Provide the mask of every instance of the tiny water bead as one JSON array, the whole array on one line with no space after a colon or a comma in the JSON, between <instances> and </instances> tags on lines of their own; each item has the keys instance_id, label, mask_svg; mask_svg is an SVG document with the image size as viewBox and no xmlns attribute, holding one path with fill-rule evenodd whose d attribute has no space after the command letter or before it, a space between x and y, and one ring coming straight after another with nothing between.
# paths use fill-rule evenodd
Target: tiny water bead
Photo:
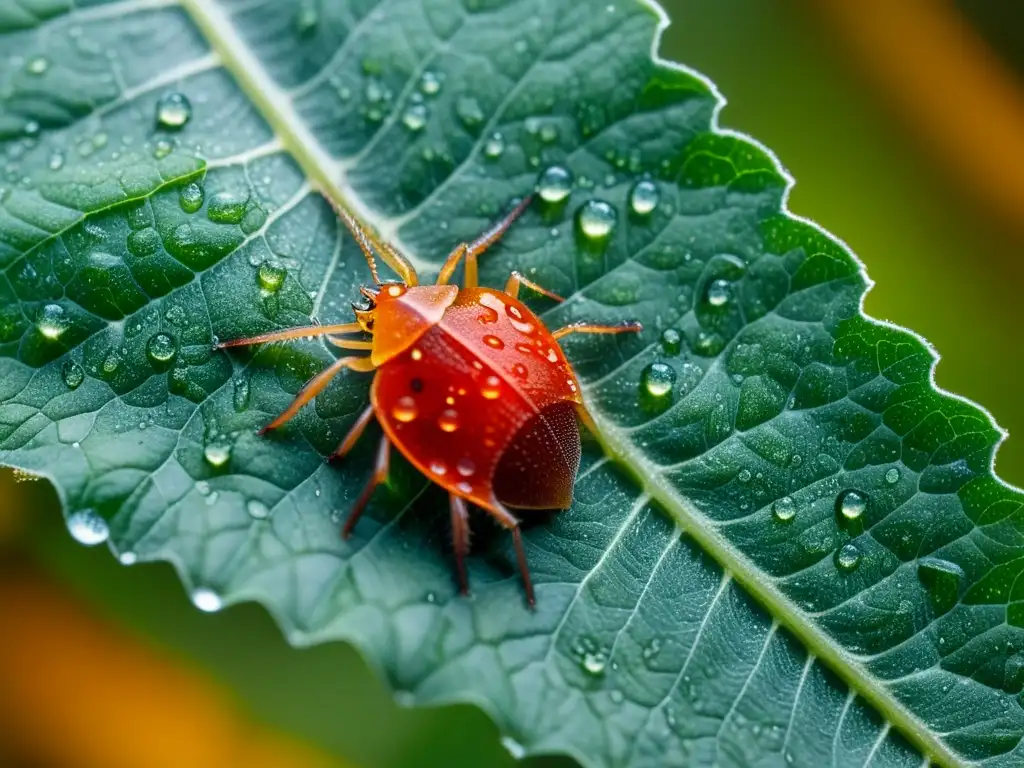
<instances>
[{"instance_id":1,"label":"tiny water bead","mask_svg":"<svg viewBox=\"0 0 1024 768\"><path fill-rule=\"evenodd\" d=\"M123 565L128 566L134 565L138 560L138 556L135 552L129 551L124 551L119 554L118 557L119 562Z\"/></svg>"},{"instance_id":2,"label":"tiny water bead","mask_svg":"<svg viewBox=\"0 0 1024 768\"><path fill-rule=\"evenodd\" d=\"M636 183L630 193L629 200L630 210L635 214L639 216L648 216L654 211L658 204L660 199L660 193L657 186L651 181L647 180L642 180Z\"/></svg>"},{"instance_id":3,"label":"tiny water bead","mask_svg":"<svg viewBox=\"0 0 1024 768\"><path fill-rule=\"evenodd\" d=\"M60 305L54 304L46 304L39 311L37 318L37 328L42 336L48 340L54 341L60 338L68 326L68 320L66 316L65 311Z\"/></svg>"},{"instance_id":4,"label":"tiny water bead","mask_svg":"<svg viewBox=\"0 0 1024 768\"><path fill-rule=\"evenodd\" d=\"M437 73L426 71L421 76L419 87L422 93L428 95L435 95L441 90L441 80Z\"/></svg>"},{"instance_id":5,"label":"tiny water bead","mask_svg":"<svg viewBox=\"0 0 1024 768\"><path fill-rule=\"evenodd\" d=\"M398 399L392 409L391 413L394 419L402 423L408 423L414 421L418 415L418 409L415 400L410 396L403 396Z\"/></svg>"},{"instance_id":6,"label":"tiny water bead","mask_svg":"<svg viewBox=\"0 0 1024 768\"><path fill-rule=\"evenodd\" d=\"M900 478L900 472L897 468L893 467L886 471L885 478L886 482L890 484L894 484L898 482Z\"/></svg>"},{"instance_id":7,"label":"tiny water bead","mask_svg":"<svg viewBox=\"0 0 1024 768\"><path fill-rule=\"evenodd\" d=\"M53 171L59 170L63 167L65 160L65 155L57 149L51 153L48 162L48 168Z\"/></svg>"},{"instance_id":8,"label":"tiny water bead","mask_svg":"<svg viewBox=\"0 0 1024 768\"><path fill-rule=\"evenodd\" d=\"M219 611L223 606L223 600L217 593L210 589L201 587L194 590L191 595L191 599L196 608L207 613Z\"/></svg>"},{"instance_id":9,"label":"tiny water bead","mask_svg":"<svg viewBox=\"0 0 1024 768\"><path fill-rule=\"evenodd\" d=\"M207 444L204 448L203 456L206 461L212 468L219 469L223 467L229 462L231 455L231 445L225 442L218 441L214 441Z\"/></svg>"},{"instance_id":10,"label":"tiny water bead","mask_svg":"<svg viewBox=\"0 0 1024 768\"><path fill-rule=\"evenodd\" d=\"M85 378L85 372L82 366L78 363L69 359L62 365L62 377L67 387L73 390L78 388L83 382Z\"/></svg>"},{"instance_id":11,"label":"tiny water bead","mask_svg":"<svg viewBox=\"0 0 1024 768\"><path fill-rule=\"evenodd\" d=\"M784 496L774 502L772 506L772 513L775 520L785 523L793 520L797 511L797 506L791 496Z\"/></svg>"},{"instance_id":12,"label":"tiny water bead","mask_svg":"<svg viewBox=\"0 0 1024 768\"><path fill-rule=\"evenodd\" d=\"M440 429L447 433L452 433L458 430L459 426L459 415L457 411L451 407L442 411L437 422Z\"/></svg>"},{"instance_id":13,"label":"tiny water bead","mask_svg":"<svg viewBox=\"0 0 1024 768\"><path fill-rule=\"evenodd\" d=\"M248 513L253 519L260 520L268 518L270 515L270 510L268 506L261 501L255 499L247 501L246 508Z\"/></svg>"},{"instance_id":14,"label":"tiny water bead","mask_svg":"<svg viewBox=\"0 0 1024 768\"><path fill-rule=\"evenodd\" d=\"M616 225L617 217L614 207L606 201L594 199L583 204L578 211L576 219L578 228L583 237L592 241L601 241L607 239L612 233Z\"/></svg>"},{"instance_id":15,"label":"tiny water bead","mask_svg":"<svg viewBox=\"0 0 1024 768\"><path fill-rule=\"evenodd\" d=\"M671 394L676 378L676 372L671 366L662 362L654 362L647 365L641 373L641 386L643 391L651 397L658 399L664 398Z\"/></svg>"},{"instance_id":16,"label":"tiny water bead","mask_svg":"<svg viewBox=\"0 0 1024 768\"><path fill-rule=\"evenodd\" d=\"M204 200L204 190L199 184L192 182L183 187L179 193L179 202L181 209L188 213L193 213L197 211L202 207Z\"/></svg>"},{"instance_id":17,"label":"tiny water bead","mask_svg":"<svg viewBox=\"0 0 1024 768\"><path fill-rule=\"evenodd\" d=\"M410 131L417 132L421 130L425 127L428 115L426 106L421 103L414 103L409 106L402 115L402 124Z\"/></svg>"},{"instance_id":18,"label":"tiny water bead","mask_svg":"<svg viewBox=\"0 0 1024 768\"><path fill-rule=\"evenodd\" d=\"M484 145L484 154L486 158L493 160L497 159L503 154L505 147L505 141L503 136L500 132L496 132L487 139Z\"/></svg>"},{"instance_id":19,"label":"tiny water bead","mask_svg":"<svg viewBox=\"0 0 1024 768\"><path fill-rule=\"evenodd\" d=\"M457 99L455 107L456 113L462 123L468 128L472 128L479 125L484 119L484 114L477 100L470 96L462 96Z\"/></svg>"},{"instance_id":20,"label":"tiny water bead","mask_svg":"<svg viewBox=\"0 0 1024 768\"><path fill-rule=\"evenodd\" d=\"M461 459L460 459L456 466L458 473L464 477L469 477L476 473L476 466L472 459L466 457Z\"/></svg>"},{"instance_id":21,"label":"tiny water bead","mask_svg":"<svg viewBox=\"0 0 1024 768\"><path fill-rule=\"evenodd\" d=\"M49 69L50 63L49 59L44 56L35 56L30 58L25 65L25 70L29 73L35 75L42 75Z\"/></svg>"},{"instance_id":22,"label":"tiny water bead","mask_svg":"<svg viewBox=\"0 0 1024 768\"><path fill-rule=\"evenodd\" d=\"M584 653L581 659L581 666L588 675L593 676L600 676L604 674L607 663L607 659L605 655L599 652L588 652Z\"/></svg>"},{"instance_id":23,"label":"tiny water bead","mask_svg":"<svg viewBox=\"0 0 1024 768\"><path fill-rule=\"evenodd\" d=\"M109 526L106 520L92 509L87 509L74 512L68 517L67 522L68 529L73 538L80 543L87 546L94 546L105 542L109 536Z\"/></svg>"},{"instance_id":24,"label":"tiny water bead","mask_svg":"<svg viewBox=\"0 0 1024 768\"><path fill-rule=\"evenodd\" d=\"M492 335L486 335L483 339L484 343L491 347L495 349L503 349L505 345L503 341L499 337Z\"/></svg>"},{"instance_id":25,"label":"tiny water bead","mask_svg":"<svg viewBox=\"0 0 1024 768\"><path fill-rule=\"evenodd\" d=\"M211 198L207 210L207 215L210 220L219 223L239 223L244 217L248 201L248 196L225 191L217 193Z\"/></svg>"},{"instance_id":26,"label":"tiny water bead","mask_svg":"<svg viewBox=\"0 0 1024 768\"><path fill-rule=\"evenodd\" d=\"M545 202L554 204L564 201L571 193L573 180L572 173L567 169L558 165L547 168L540 176L536 187L539 197Z\"/></svg>"},{"instance_id":27,"label":"tiny water bead","mask_svg":"<svg viewBox=\"0 0 1024 768\"><path fill-rule=\"evenodd\" d=\"M682 346L682 336L679 331L669 328L664 331L661 336L661 343L663 351L667 355L676 356L681 352Z\"/></svg>"},{"instance_id":28,"label":"tiny water bead","mask_svg":"<svg viewBox=\"0 0 1024 768\"><path fill-rule=\"evenodd\" d=\"M158 125L162 128L168 130L178 130L185 126L192 117L192 105L186 96L179 92L169 92L162 95L158 100L156 106L156 117Z\"/></svg>"},{"instance_id":29,"label":"tiny water bead","mask_svg":"<svg viewBox=\"0 0 1024 768\"><path fill-rule=\"evenodd\" d=\"M160 332L153 335L149 340L147 344L147 355L152 361L160 363L166 363L172 361L176 355L178 350L176 339L168 333Z\"/></svg>"},{"instance_id":30,"label":"tiny water bead","mask_svg":"<svg viewBox=\"0 0 1024 768\"><path fill-rule=\"evenodd\" d=\"M260 289L269 294L276 293L282 286L287 275L287 270L283 267L275 265L269 262L264 262L259 267L257 273L257 278Z\"/></svg>"},{"instance_id":31,"label":"tiny water bead","mask_svg":"<svg viewBox=\"0 0 1024 768\"><path fill-rule=\"evenodd\" d=\"M707 291L707 300L709 304L715 307L719 307L723 306L728 302L732 295L732 283L724 279L715 279L709 285Z\"/></svg>"},{"instance_id":32,"label":"tiny water bead","mask_svg":"<svg viewBox=\"0 0 1024 768\"><path fill-rule=\"evenodd\" d=\"M249 405L251 394L250 382L248 377L242 376L234 380L233 404L234 408L237 412L241 412L247 409Z\"/></svg>"},{"instance_id":33,"label":"tiny water bead","mask_svg":"<svg viewBox=\"0 0 1024 768\"><path fill-rule=\"evenodd\" d=\"M307 37L312 35L316 30L319 24L319 14L316 5L308 0L302 2L296 12L294 19L294 25L296 33L302 37Z\"/></svg>"},{"instance_id":34,"label":"tiny water bead","mask_svg":"<svg viewBox=\"0 0 1024 768\"><path fill-rule=\"evenodd\" d=\"M835 555L835 563L838 569L845 572L850 572L857 568L861 561L861 552L855 544L851 543L847 543L838 549Z\"/></svg>"},{"instance_id":35,"label":"tiny water bead","mask_svg":"<svg viewBox=\"0 0 1024 768\"><path fill-rule=\"evenodd\" d=\"M502 745L511 756L517 760L521 760L526 757L527 751L524 745L509 736L502 736L500 741Z\"/></svg>"}]
</instances>

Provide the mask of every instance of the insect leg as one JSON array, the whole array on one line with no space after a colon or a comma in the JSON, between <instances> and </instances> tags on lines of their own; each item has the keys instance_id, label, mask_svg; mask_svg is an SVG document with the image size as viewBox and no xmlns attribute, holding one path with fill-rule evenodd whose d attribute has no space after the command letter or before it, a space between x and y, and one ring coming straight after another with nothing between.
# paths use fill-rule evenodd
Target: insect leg
<instances>
[{"instance_id":1,"label":"insect leg","mask_svg":"<svg viewBox=\"0 0 1024 768\"><path fill-rule=\"evenodd\" d=\"M340 445L332 455L331 458L340 458L345 456L355 445L362 435L369 423L373 420L374 414L374 410L371 405L362 412L348 432Z\"/></svg>"},{"instance_id":2,"label":"insect leg","mask_svg":"<svg viewBox=\"0 0 1024 768\"><path fill-rule=\"evenodd\" d=\"M351 534L355 525L365 509L372 494L377 487L387 480L389 470L390 452L390 444L386 436L383 436L379 445L373 474L353 506L342 529L342 538L348 538Z\"/></svg>"},{"instance_id":3,"label":"insect leg","mask_svg":"<svg viewBox=\"0 0 1024 768\"><path fill-rule=\"evenodd\" d=\"M357 357L351 356L339 358L309 381L299 392L288 408L269 424L260 430L260 434L280 426L289 420L307 403L317 396L341 370L346 368L359 372L371 372L375 367L369 357Z\"/></svg>"},{"instance_id":4,"label":"insect leg","mask_svg":"<svg viewBox=\"0 0 1024 768\"><path fill-rule=\"evenodd\" d=\"M517 271L513 271L507 281L505 287L505 292L514 298L518 298L519 291L520 287L524 285L538 293L559 302L565 301L565 299L532 281L527 278Z\"/></svg>"},{"instance_id":5,"label":"insect leg","mask_svg":"<svg viewBox=\"0 0 1024 768\"><path fill-rule=\"evenodd\" d=\"M470 539L470 534L468 510L465 501L461 497L451 494L450 499L451 525L452 530L453 548L455 553L461 594L468 594L468 580L465 563L465 558L469 551Z\"/></svg>"},{"instance_id":6,"label":"insect leg","mask_svg":"<svg viewBox=\"0 0 1024 768\"><path fill-rule=\"evenodd\" d=\"M523 213L532 201L533 195L528 195L517 204L504 218L495 224L470 243L463 243L456 247L448 257L439 274L437 284L443 284L447 282L459 261L464 255L466 261L464 271L464 287L469 288L478 286L478 278L477 257L502 237L516 219Z\"/></svg>"},{"instance_id":7,"label":"insect leg","mask_svg":"<svg viewBox=\"0 0 1024 768\"><path fill-rule=\"evenodd\" d=\"M333 345L340 348L350 350L372 350L374 342L366 340L345 339L330 335L327 335L327 341Z\"/></svg>"},{"instance_id":8,"label":"insect leg","mask_svg":"<svg viewBox=\"0 0 1024 768\"><path fill-rule=\"evenodd\" d=\"M460 243L447 257L439 272L436 282L437 285L442 285L447 283L454 271L465 254L468 246L466 243Z\"/></svg>"},{"instance_id":9,"label":"insect leg","mask_svg":"<svg viewBox=\"0 0 1024 768\"><path fill-rule=\"evenodd\" d=\"M511 532L516 552L517 559L523 582L527 601L531 608L535 607L536 602L532 583L522 539L519 520L506 508L495 499L487 510L500 524Z\"/></svg>"},{"instance_id":10,"label":"insect leg","mask_svg":"<svg viewBox=\"0 0 1024 768\"><path fill-rule=\"evenodd\" d=\"M357 323L346 323L335 325L313 325L266 333L251 337L219 342L214 345L214 349L221 349L255 344L326 335L331 334L339 334L361 332L363 328Z\"/></svg>"},{"instance_id":11,"label":"insect leg","mask_svg":"<svg viewBox=\"0 0 1024 768\"><path fill-rule=\"evenodd\" d=\"M603 334L616 334L641 331L643 327L641 323L633 321L614 325L610 325L592 324L584 322L577 322L564 327L553 332L553 337L557 340L574 333Z\"/></svg>"}]
</instances>

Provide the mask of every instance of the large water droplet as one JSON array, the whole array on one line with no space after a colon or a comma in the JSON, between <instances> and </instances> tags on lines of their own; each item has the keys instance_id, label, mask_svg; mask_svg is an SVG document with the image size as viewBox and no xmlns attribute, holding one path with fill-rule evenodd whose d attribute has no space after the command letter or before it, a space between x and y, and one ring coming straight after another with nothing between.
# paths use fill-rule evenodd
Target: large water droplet
<instances>
[{"instance_id":1,"label":"large water droplet","mask_svg":"<svg viewBox=\"0 0 1024 768\"><path fill-rule=\"evenodd\" d=\"M577 213L576 220L580 234L589 241L602 241L610 237L615 227L617 218L616 211L612 205L602 200L593 199L588 201L581 206Z\"/></svg>"},{"instance_id":2,"label":"large water droplet","mask_svg":"<svg viewBox=\"0 0 1024 768\"><path fill-rule=\"evenodd\" d=\"M147 355L153 361L159 363L167 363L173 360L177 353L177 344L176 340L171 334L160 332L151 337L147 344Z\"/></svg>"},{"instance_id":3,"label":"large water droplet","mask_svg":"<svg viewBox=\"0 0 1024 768\"><path fill-rule=\"evenodd\" d=\"M68 321L64 309L60 305L54 304L47 304L40 309L37 318L37 328L42 336L48 340L54 341L60 338L68 326Z\"/></svg>"},{"instance_id":4,"label":"large water droplet","mask_svg":"<svg viewBox=\"0 0 1024 768\"><path fill-rule=\"evenodd\" d=\"M456 113L463 124L468 128L473 128L479 125L484 119L484 114L478 102L474 97L468 96L460 96L455 105Z\"/></svg>"},{"instance_id":5,"label":"large water droplet","mask_svg":"<svg viewBox=\"0 0 1024 768\"><path fill-rule=\"evenodd\" d=\"M474 461L467 457L460 459L456 467L458 473L464 477L469 477L476 473L476 465Z\"/></svg>"},{"instance_id":6,"label":"large water droplet","mask_svg":"<svg viewBox=\"0 0 1024 768\"><path fill-rule=\"evenodd\" d=\"M539 177L536 188L540 198L547 203L561 203L571 194L573 178L569 170L561 166L556 165L547 168Z\"/></svg>"},{"instance_id":7,"label":"large water droplet","mask_svg":"<svg viewBox=\"0 0 1024 768\"><path fill-rule=\"evenodd\" d=\"M863 494L856 490L846 490L839 494L836 503L836 508L840 518L841 522L851 522L858 521L862 516L867 506L867 497Z\"/></svg>"},{"instance_id":8,"label":"large water droplet","mask_svg":"<svg viewBox=\"0 0 1024 768\"><path fill-rule=\"evenodd\" d=\"M271 513L269 507L261 501L253 499L247 502L246 507L248 514L254 519L260 520L268 518Z\"/></svg>"},{"instance_id":9,"label":"large water droplet","mask_svg":"<svg viewBox=\"0 0 1024 768\"><path fill-rule=\"evenodd\" d=\"M459 427L459 414L454 408L449 408L442 411L437 422L440 429L447 433L451 433L457 431Z\"/></svg>"},{"instance_id":10,"label":"large water droplet","mask_svg":"<svg viewBox=\"0 0 1024 768\"><path fill-rule=\"evenodd\" d=\"M631 211L639 216L646 216L651 214L657 206L660 198L660 194L657 186L652 182L648 180L643 180L638 182L631 190L629 198L629 203Z\"/></svg>"},{"instance_id":11,"label":"large water droplet","mask_svg":"<svg viewBox=\"0 0 1024 768\"><path fill-rule=\"evenodd\" d=\"M151 255L160 249L161 245L161 240L158 232L153 227L147 227L130 233L127 239L127 248L130 253L135 256L141 258Z\"/></svg>"},{"instance_id":12,"label":"large water droplet","mask_svg":"<svg viewBox=\"0 0 1024 768\"><path fill-rule=\"evenodd\" d=\"M647 365L642 371L640 381L643 392L649 396L659 400L670 396L676 379L675 369L663 362L654 362Z\"/></svg>"},{"instance_id":13,"label":"large water droplet","mask_svg":"<svg viewBox=\"0 0 1024 768\"><path fill-rule=\"evenodd\" d=\"M661 343L663 350L666 355L675 356L681 352L682 344L682 335L675 329L669 328L664 331L661 336Z\"/></svg>"},{"instance_id":14,"label":"large water droplet","mask_svg":"<svg viewBox=\"0 0 1024 768\"><path fill-rule=\"evenodd\" d=\"M191 599L196 608L204 612L215 612L220 610L223 606L223 600L217 593L210 589L201 587L194 590L191 595Z\"/></svg>"},{"instance_id":15,"label":"large water droplet","mask_svg":"<svg viewBox=\"0 0 1024 768\"><path fill-rule=\"evenodd\" d=\"M728 280L722 279L715 279L708 285L707 292L707 300L709 304L715 307L719 307L723 306L728 302L732 295L732 285Z\"/></svg>"},{"instance_id":16,"label":"large water droplet","mask_svg":"<svg viewBox=\"0 0 1024 768\"><path fill-rule=\"evenodd\" d=\"M167 130L179 130L187 124L192 115L192 105L186 96L179 92L168 92L160 97L156 105L156 118L159 126Z\"/></svg>"},{"instance_id":17,"label":"large water droplet","mask_svg":"<svg viewBox=\"0 0 1024 768\"><path fill-rule=\"evenodd\" d=\"M789 496L784 496L774 502L772 506L772 513L774 518L780 522L788 522L794 519L797 511L797 506L793 499Z\"/></svg>"},{"instance_id":18,"label":"large water droplet","mask_svg":"<svg viewBox=\"0 0 1024 768\"><path fill-rule=\"evenodd\" d=\"M282 285L287 275L287 270L283 267L272 264L269 262L264 262L259 267L257 273L257 280L262 291L269 294L276 293Z\"/></svg>"},{"instance_id":19,"label":"large water droplet","mask_svg":"<svg viewBox=\"0 0 1024 768\"><path fill-rule=\"evenodd\" d=\"M581 659L581 666L588 675L593 676L598 676L603 675L607 664L607 659L605 655L599 651L589 652L584 653Z\"/></svg>"},{"instance_id":20,"label":"large water droplet","mask_svg":"<svg viewBox=\"0 0 1024 768\"><path fill-rule=\"evenodd\" d=\"M49 59L41 55L30 58L25 65L25 70L29 73L35 75L42 75L47 71L50 65Z\"/></svg>"},{"instance_id":21,"label":"large water droplet","mask_svg":"<svg viewBox=\"0 0 1024 768\"><path fill-rule=\"evenodd\" d=\"M109 526L106 520L93 510L88 509L75 512L68 517L67 522L68 530L76 541L87 546L94 546L105 542L109 536Z\"/></svg>"},{"instance_id":22,"label":"large water droplet","mask_svg":"<svg viewBox=\"0 0 1024 768\"><path fill-rule=\"evenodd\" d=\"M226 191L215 194L211 199L207 209L207 216L212 221L220 223L239 223L244 217L248 200L248 195L240 195Z\"/></svg>"},{"instance_id":23,"label":"large water droplet","mask_svg":"<svg viewBox=\"0 0 1024 768\"><path fill-rule=\"evenodd\" d=\"M441 85L441 80L439 75L430 71L425 71L421 77L419 87L422 93L429 95L435 95L440 91Z\"/></svg>"},{"instance_id":24,"label":"large water droplet","mask_svg":"<svg viewBox=\"0 0 1024 768\"><path fill-rule=\"evenodd\" d=\"M202 206L204 199L204 190L197 182L191 182L183 187L179 193L179 200L180 206L186 213L193 213L199 210Z\"/></svg>"},{"instance_id":25,"label":"large water droplet","mask_svg":"<svg viewBox=\"0 0 1024 768\"><path fill-rule=\"evenodd\" d=\"M917 572L919 580L927 591L929 601L935 613L941 615L953 608L959 600L965 581L965 574L962 568L955 563L935 557L925 557L918 562Z\"/></svg>"},{"instance_id":26,"label":"large water droplet","mask_svg":"<svg viewBox=\"0 0 1024 768\"><path fill-rule=\"evenodd\" d=\"M68 388L73 390L78 388L84 382L85 374L83 367L78 363L69 359L62 365L62 376L65 383Z\"/></svg>"},{"instance_id":27,"label":"large water droplet","mask_svg":"<svg viewBox=\"0 0 1024 768\"><path fill-rule=\"evenodd\" d=\"M861 561L861 552L855 544L851 543L847 543L838 549L835 555L835 563L838 569L845 572L850 572L857 568Z\"/></svg>"},{"instance_id":28,"label":"large water droplet","mask_svg":"<svg viewBox=\"0 0 1024 768\"><path fill-rule=\"evenodd\" d=\"M893 467L888 470L885 474L885 478L886 482L890 484L894 484L898 482L900 478L900 472L897 468Z\"/></svg>"},{"instance_id":29,"label":"large water droplet","mask_svg":"<svg viewBox=\"0 0 1024 768\"><path fill-rule=\"evenodd\" d=\"M427 121L428 114L426 106L421 103L413 103L404 112L402 118L403 125L411 131L416 132L423 129Z\"/></svg>"},{"instance_id":30,"label":"large water droplet","mask_svg":"<svg viewBox=\"0 0 1024 768\"><path fill-rule=\"evenodd\" d=\"M505 140L501 133L496 132L487 139L484 145L484 154L486 158L493 160L497 159L503 154L505 147Z\"/></svg>"},{"instance_id":31,"label":"large water droplet","mask_svg":"<svg viewBox=\"0 0 1024 768\"><path fill-rule=\"evenodd\" d=\"M392 417L396 420L403 423L408 423L414 421L418 415L418 409L414 398L410 396L403 396L396 401L391 411Z\"/></svg>"},{"instance_id":32,"label":"large water droplet","mask_svg":"<svg viewBox=\"0 0 1024 768\"><path fill-rule=\"evenodd\" d=\"M229 443L216 440L207 444L204 448L204 457L208 464L215 469L219 469L225 466L230 460L232 450Z\"/></svg>"},{"instance_id":33,"label":"large water droplet","mask_svg":"<svg viewBox=\"0 0 1024 768\"><path fill-rule=\"evenodd\" d=\"M484 384L481 389L481 393L484 398L490 400L494 400L499 398L501 393L501 381L499 377L490 374L485 380Z\"/></svg>"}]
</instances>

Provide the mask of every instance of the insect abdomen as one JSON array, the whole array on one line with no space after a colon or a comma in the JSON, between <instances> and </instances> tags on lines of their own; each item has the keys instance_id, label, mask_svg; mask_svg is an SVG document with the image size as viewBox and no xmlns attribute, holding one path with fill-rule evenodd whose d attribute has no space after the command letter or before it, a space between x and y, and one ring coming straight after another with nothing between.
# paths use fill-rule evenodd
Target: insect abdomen
<instances>
[{"instance_id":1,"label":"insect abdomen","mask_svg":"<svg viewBox=\"0 0 1024 768\"><path fill-rule=\"evenodd\" d=\"M551 404L535 415L521 427L503 452L493 477L493 486L496 498L505 505L518 508L565 509L571 505L573 488L581 457L581 444L574 403L564 401Z\"/></svg>"}]
</instances>

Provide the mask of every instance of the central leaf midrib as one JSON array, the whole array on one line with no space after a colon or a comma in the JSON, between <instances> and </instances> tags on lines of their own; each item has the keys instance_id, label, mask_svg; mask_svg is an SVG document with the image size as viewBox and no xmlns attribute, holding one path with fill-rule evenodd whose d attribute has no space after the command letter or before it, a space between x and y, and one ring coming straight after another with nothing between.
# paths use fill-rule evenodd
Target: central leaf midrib
<instances>
[{"instance_id":1,"label":"central leaf midrib","mask_svg":"<svg viewBox=\"0 0 1024 768\"><path fill-rule=\"evenodd\" d=\"M857 661L770 582L748 557L734 547L691 503L666 483L655 465L637 451L629 438L598 412L594 415L599 429L598 439L607 454L628 470L645 493L651 497L761 605L804 644L808 652L825 663L930 758L952 766L963 764L944 742ZM366 206L352 188L344 184L338 162L328 154L292 107L286 92L277 84L232 26L229 16L214 0L179 0L238 84L263 116L315 188L349 210L361 221L371 222L382 235L416 263L416 255L397 240L396 220L389 220Z\"/></svg>"}]
</instances>

